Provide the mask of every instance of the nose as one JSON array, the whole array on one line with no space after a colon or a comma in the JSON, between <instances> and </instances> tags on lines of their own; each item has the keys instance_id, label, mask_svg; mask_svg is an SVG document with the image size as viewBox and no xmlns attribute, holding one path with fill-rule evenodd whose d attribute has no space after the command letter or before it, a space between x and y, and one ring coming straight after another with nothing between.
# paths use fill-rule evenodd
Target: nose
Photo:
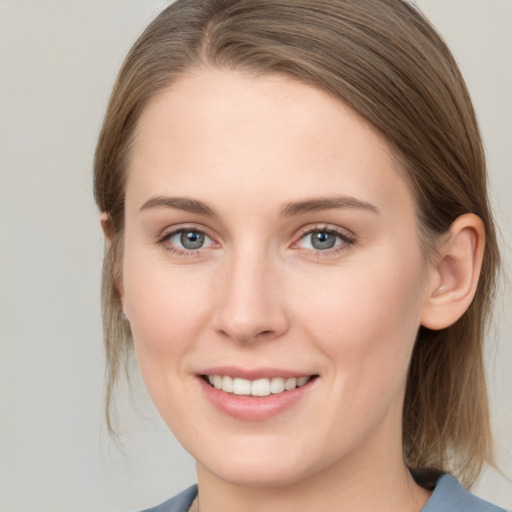
<instances>
[{"instance_id":1,"label":"nose","mask_svg":"<svg viewBox=\"0 0 512 512\"><path fill-rule=\"evenodd\" d=\"M214 317L215 329L224 336L239 342L249 342L259 340L273 340L283 335L289 329L289 320L284 299L284 292L277 265L261 254L247 252L234 257L221 276L221 283L217 294L218 300Z\"/></svg>"}]
</instances>

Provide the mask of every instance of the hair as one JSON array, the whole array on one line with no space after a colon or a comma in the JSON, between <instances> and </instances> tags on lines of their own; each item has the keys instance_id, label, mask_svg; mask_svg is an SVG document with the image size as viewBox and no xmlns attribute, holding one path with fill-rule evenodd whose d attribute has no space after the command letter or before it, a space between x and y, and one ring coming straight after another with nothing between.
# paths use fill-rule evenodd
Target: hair
<instances>
[{"instance_id":1,"label":"hair","mask_svg":"<svg viewBox=\"0 0 512 512\"><path fill-rule=\"evenodd\" d=\"M402 0L178 0L169 6L149 25L128 54L115 83L97 145L94 167L94 193L98 208L108 216L111 243L106 247L103 272L102 304L107 363L107 424L112 431L112 393L121 368L131 351L132 341L128 321L123 317L118 285L121 276L126 172L138 119L150 100L190 70L204 68L244 71L258 75L280 73L322 90L350 107L382 134L400 162L416 203L419 231L425 254L433 252L437 240L460 214L473 213L482 218L486 233L483 265L475 298L467 311L453 326L437 331L420 327L410 363L403 412L403 441L406 464L413 469L426 468L454 472L468 488L476 479L485 462L492 463L492 447L482 349L485 328L489 320L499 264L495 230L487 197L486 166L480 134L469 94L454 58L440 36L414 6Z\"/></svg>"}]
</instances>

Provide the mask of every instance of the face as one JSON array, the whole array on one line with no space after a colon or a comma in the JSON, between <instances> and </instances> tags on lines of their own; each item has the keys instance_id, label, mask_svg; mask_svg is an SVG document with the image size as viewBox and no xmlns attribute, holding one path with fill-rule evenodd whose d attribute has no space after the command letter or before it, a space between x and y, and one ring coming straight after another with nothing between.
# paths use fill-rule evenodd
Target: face
<instances>
[{"instance_id":1,"label":"face","mask_svg":"<svg viewBox=\"0 0 512 512\"><path fill-rule=\"evenodd\" d=\"M426 298L427 273L418 241L413 198L384 140L348 108L314 88L280 76L252 77L231 72L203 70L188 74L150 103L140 119L127 180L125 237L122 283L123 307L131 325L139 364L151 397L167 424L204 471L233 483L282 485L306 480L332 468L344 469L375 462L376 457L401 459L401 411L407 369Z\"/></svg>"}]
</instances>

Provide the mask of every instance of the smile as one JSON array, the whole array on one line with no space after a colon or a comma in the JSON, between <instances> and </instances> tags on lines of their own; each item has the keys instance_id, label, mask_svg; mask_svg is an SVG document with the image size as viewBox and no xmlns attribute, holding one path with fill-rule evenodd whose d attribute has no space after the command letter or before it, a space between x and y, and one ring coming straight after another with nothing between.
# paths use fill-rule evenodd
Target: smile
<instances>
[{"instance_id":1,"label":"smile","mask_svg":"<svg viewBox=\"0 0 512 512\"><path fill-rule=\"evenodd\" d=\"M236 377L216 375L208 375L204 378L209 382L211 386L219 390L236 395L241 395L261 397L291 391L308 383L312 378L312 376L291 377L287 378L281 377L263 378L252 380Z\"/></svg>"}]
</instances>

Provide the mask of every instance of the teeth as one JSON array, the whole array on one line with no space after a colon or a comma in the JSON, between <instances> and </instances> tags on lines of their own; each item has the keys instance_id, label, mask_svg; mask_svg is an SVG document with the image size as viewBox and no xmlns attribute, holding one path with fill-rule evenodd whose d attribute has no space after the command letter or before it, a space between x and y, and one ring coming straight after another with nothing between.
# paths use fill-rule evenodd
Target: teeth
<instances>
[{"instance_id":1,"label":"teeth","mask_svg":"<svg viewBox=\"0 0 512 512\"><path fill-rule=\"evenodd\" d=\"M275 377L271 379L264 378L251 381L251 380L240 378L234 378L227 376L214 375L207 377L210 384L217 389L238 395L248 395L261 397L293 390L304 385L311 380L311 376L304 376L297 378L293 377L289 378Z\"/></svg>"},{"instance_id":2,"label":"teeth","mask_svg":"<svg viewBox=\"0 0 512 512\"><path fill-rule=\"evenodd\" d=\"M279 377L274 377L270 382L270 389L271 393L275 393L274 394L283 392L285 389L285 382L283 378Z\"/></svg>"},{"instance_id":3,"label":"teeth","mask_svg":"<svg viewBox=\"0 0 512 512\"><path fill-rule=\"evenodd\" d=\"M223 378L222 376L222 387L221 389L227 392L233 392L233 388L234 388L233 384L233 380L232 378L228 376L224 376Z\"/></svg>"},{"instance_id":4,"label":"teeth","mask_svg":"<svg viewBox=\"0 0 512 512\"><path fill-rule=\"evenodd\" d=\"M266 396L270 395L270 383L269 379L259 379L253 381L251 387L251 394L254 396Z\"/></svg>"},{"instance_id":5,"label":"teeth","mask_svg":"<svg viewBox=\"0 0 512 512\"><path fill-rule=\"evenodd\" d=\"M289 391L295 389L297 386L297 379L295 378L287 378L285 382L285 389Z\"/></svg>"},{"instance_id":6,"label":"teeth","mask_svg":"<svg viewBox=\"0 0 512 512\"><path fill-rule=\"evenodd\" d=\"M297 379L297 387L300 387L306 384L310 379L310 377L301 377Z\"/></svg>"},{"instance_id":7,"label":"teeth","mask_svg":"<svg viewBox=\"0 0 512 512\"><path fill-rule=\"evenodd\" d=\"M217 375L215 377L214 375L213 382L214 380L213 384L216 389L222 389L222 377Z\"/></svg>"},{"instance_id":8,"label":"teeth","mask_svg":"<svg viewBox=\"0 0 512 512\"><path fill-rule=\"evenodd\" d=\"M232 392L237 395L250 395L251 393L251 381L245 379L239 378L235 378L234 377L233 382Z\"/></svg>"}]
</instances>

